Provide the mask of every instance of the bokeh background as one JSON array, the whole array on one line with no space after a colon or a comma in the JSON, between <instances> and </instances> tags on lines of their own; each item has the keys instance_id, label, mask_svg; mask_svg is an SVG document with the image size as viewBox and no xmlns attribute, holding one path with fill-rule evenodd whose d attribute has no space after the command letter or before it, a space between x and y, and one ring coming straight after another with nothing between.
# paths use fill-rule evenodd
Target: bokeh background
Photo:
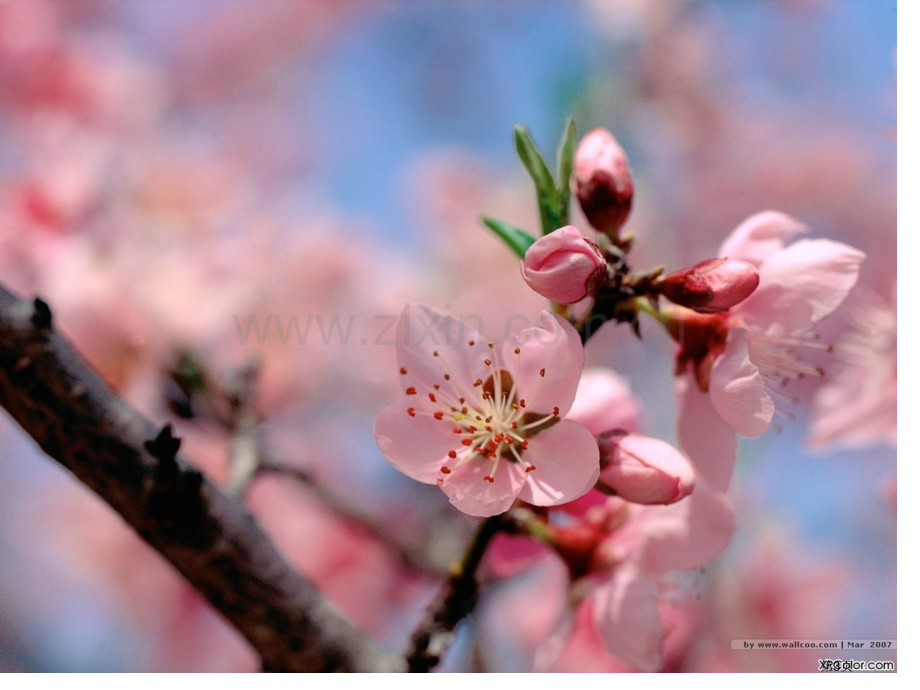
<instances>
[{"instance_id":1,"label":"bokeh background","mask_svg":"<svg viewBox=\"0 0 920 690\"><path fill-rule=\"evenodd\" d=\"M859 290L873 304L893 305L896 273L896 4L894 0L602 0L560 1L309 0L2 0L0 15L0 282L23 295L42 294L77 347L124 396L154 419L176 423L187 454L217 481L225 481L233 433L205 410L189 420L171 374L182 357L207 369L211 391L224 389L253 357L259 362L255 398L260 438L275 460L313 473L315 487L273 474L257 478L244 498L290 559L387 648L398 652L438 583L434 571L455 556L473 523L450 509L441 493L396 474L373 445L373 417L397 393L393 346L374 344L387 320L410 301L483 317L487 334L500 339L510 314L535 315L543 304L521 281L515 259L476 222L483 213L536 229L533 193L512 149L511 125L526 123L543 149L552 153L568 115L583 133L598 125L612 130L630 156L638 192L628 228L638 234L635 265L680 268L713 255L722 239L746 216L771 207L803 219L817 235L848 242L867 253ZM728 642L739 637L896 639L896 448L890 438L809 449L808 390L763 438L743 443L733 491L740 527L730 550L711 568L679 582L677 600L694 620L675 670L816 671L818 652L733 652ZM0 670L256 670L257 661L244 642L108 509L0 415ZM546 615L535 603L556 573L538 570L492 583L443 667L454 670L526 670ZM616 367L642 401L646 431L673 441L675 415L669 341L650 324L642 342L612 325L588 345L589 363ZM357 522L341 518L341 505L374 518L402 546L424 545L424 567L408 566ZM284 328L314 323L304 342L265 326L274 314ZM573 660L573 670L604 669L604 659ZM829 339L848 328L843 321L821 326Z\"/></svg>"}]
</instances>

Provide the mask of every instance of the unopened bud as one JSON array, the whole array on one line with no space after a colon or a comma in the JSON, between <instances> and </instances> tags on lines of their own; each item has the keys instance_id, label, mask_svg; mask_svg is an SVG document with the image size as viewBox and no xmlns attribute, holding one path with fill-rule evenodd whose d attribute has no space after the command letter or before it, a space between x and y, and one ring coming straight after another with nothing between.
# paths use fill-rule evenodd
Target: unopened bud
<instances>
[{"instance_id":1,"label":"unopened bud","mask_svg":"<svg viewBox=\"0 0 920 690\"><path fill-rule=\"evenodd\" d=\"M695 482L695 470L689 460L675 448L662 440L634 434L610 433L597 438L601 457L601 472L597 487L609 489L626 501L641 504L669 504L681 500L692 493Z\"/></svg>"},{"instance_id":2,"label":"unopened bud","mask_svg":"<svg viewBox=\"0 0 920 690\"><path fill-rule=\"evenodd\" d=\"M578 200L586 217L593 227L614 239L630 213L633 197L633 183L627 156L610 132L602 128L597 128L588 133L580 142L575 154L573 172Z\"/></svg>"},{"instance_id":3,"label":"unopened bud","mask_svg":"<svg viewBox=\"0 0 920 690\"><path fill-rule=\"evenodd\" d=\"M668 275L661 281L661 291L670 301L703 313L713 313L725 311L741 302L753 293L759 283L759 274L754 266L744 261L723 258L706 260L691 267Z\"/></svg>"},{"instance_id":4,"label":"unopened bud","mask_svg":"<svg viewBox=\"0 0 920 690\"><path fill-rule=\"evenodd\" d=\"M595 292L607 275L607 266L605 260L596 244L584 237L575 226L565 226L537 240L527 251L521 265L521 271L525 281L534 291L555 302L562 304L572 304Z\"/></svg>"}]
</instances>

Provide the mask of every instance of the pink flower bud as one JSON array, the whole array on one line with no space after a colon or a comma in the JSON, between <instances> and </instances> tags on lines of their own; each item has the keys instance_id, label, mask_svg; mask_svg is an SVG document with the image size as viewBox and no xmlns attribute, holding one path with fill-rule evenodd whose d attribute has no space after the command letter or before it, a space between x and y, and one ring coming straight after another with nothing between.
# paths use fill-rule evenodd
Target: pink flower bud
<instances>
[{"instance_id":1,"label":"pink flower bud","mask_svg":"<svg viewBox=\"0 0 920 690\"><path fill-rule=\"evenodd\" d=\"M581 141L575 153L573 172L576 188L576 193L583 211L593 227L614 238L630 213L633 197L633 183L626 154L611 134L606 129L598 128L588 133Z\"/></svg>"},{"instance_id":2,"label":"pink flower bud","mask_svg":"<svg viewBox=\"0 0 920 690\"><path fill-rule=\"evenodd\" d=\"M703 313L712 313L725 311L741 302L754 292L759 283L759 275L755 267L748 262L724 258L706 260L692 267L667 275L661 283L661 291L670 301Z\"/></svg>"},{"instance_id":3,"label":"pink flower bud","mask_svg":"<svg viewBox=\"0 0 920 690\"><path fill-rule=\"evenodd\" d=\"M695 482L695 471L690 461L671 445L661 440L634 434L611 433L597 438L600 450L601 470L598 486L608 488L626 501L642 504L669 504L680 500L692 493Z\"/></svg>"},{"instance_id":4,"label":"pink flower bud","mask_svg":"<svg viewBox=\"0 0 920 690\"><path fill-rule=\"evenodd\" d=\"M596 244L583 236L575 226L565 226L537 240L527 251L521 265L521 271L525 281L532 290L559 304L572 304L595 292L606 276L607 268L605 260Z\"/></svg>"}]
</instances>

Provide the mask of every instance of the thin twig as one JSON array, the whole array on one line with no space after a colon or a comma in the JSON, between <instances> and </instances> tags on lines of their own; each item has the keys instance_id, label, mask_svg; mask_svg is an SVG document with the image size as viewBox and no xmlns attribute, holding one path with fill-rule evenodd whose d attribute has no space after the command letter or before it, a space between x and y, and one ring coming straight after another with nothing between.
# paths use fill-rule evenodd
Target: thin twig
<instances>
[{"instance_id":1,"label":"thin twig","mask_svg":"<svg viewBox=\"0 0 920 690\"><path fill-rule=\"evenodd\" d=\"M491 540L497 533L509 527L505 517L501 515L485 519L480 523L469 544L466 552L456 571L443 585L438 595L413 633L411 639L411 645L406 658L410 672L427 672L438 664L454 637L454 631L459 622L473 610L478 598L478 585L476 579L476 572Z\"/></svg>"}]
</instances>

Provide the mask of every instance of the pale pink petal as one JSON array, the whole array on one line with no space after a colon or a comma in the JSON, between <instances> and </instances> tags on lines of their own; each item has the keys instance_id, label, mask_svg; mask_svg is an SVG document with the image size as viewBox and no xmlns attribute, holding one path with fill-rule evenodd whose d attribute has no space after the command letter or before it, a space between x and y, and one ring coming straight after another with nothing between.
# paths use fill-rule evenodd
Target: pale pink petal
<instances>
[{"instance_id":1,"label":"pale pink petal","mask_svg":"<svg viewBox=\"0 0 920 690\"><path fill-rule=\"evenodd\" d=\"M625 379L609 369L600 367L584 368L578 387L575 399L566 417L579 422L597 437L606 432L616 430L637 431L639 427L639 405L632 395L628 384Z\"/></svg>"},{"instance_id":2,"label":"pale pink petal","mask_svg":"<svg viewBox=\"0 0 920 690\"><path fill-rule=\"evenodd\" d=\"M729 545L735 526L734 512L727 496L703 483L698 483L692 495L682 501L666 506L652 506L642 509L637 529L642 533L634 558L643 572L662 574L673 570L691 570L705 565L722 553Z\"/></svg>"},{"instance_id":3,"label":"pale pink petal","mask_svg":"<svg viewBox=\"0 0 920 690\"><path fill-rule=\"evenodd\" d=\"M545 506L557 505L571 501L587 493L597 482L599 471L599 450L593 435L580 424L572 420L564 419L548 429L540 432L528 440L529 446L522 454L523 466L536 468L527 473L526 481L520 493L521 499L534 505Z\"/></svg>"},{"instance_id":4,"label":"pale pink petal","mask_svg":"<svg viewBox=\"0 0 920 690\"><path fill-rule=\"evenodd\" d=\"M569 602L563 599L556 617L549 634L536 648L530 671L536 673L548 673L559 658L571 639L575 625L575 615Z\"/></svg>"},{"instance_id":5,"label":"pale pink petal","mask_svg":"<svg viewBox=\"0 0 920 690\"><path fill-rule=\"evenodd\" d=\"M751 330L793 333L807 329L836 309L854 286L858 278L860 264L865 257L864 253L842 243L824 239L798 241L766 260L760 268L760 284L756 291L734 311Z\"/></svg>"},{"instance_id":6,"label":"pale pink petal","mask_svg":"<svg viewBox=\"0 0 920 690\"><path fill-rule=\"evenodd\" d=\"M472 460L452 471L441 485L442 490L449 496L451 504L463 512L473 516L486 517L502 513L509 509L520 492L525 480L525 469L519 464L500 458L493 473L491 461ZM492 477L492 482L485 480L486 475Z\"/></svg>"},{"instance_id":7,"label":"pale pink petal","mask_svg":"<svg viewBox=\"0 0 920 690\"><path fill-rule=\"evenodd\" d=\"M573 403L584 363L584 351L578 334L568 321L543 310L532 327L523 329L512 335L506 342L503 349L503 363L511 372L517 386L516 398L525 399L526 409L535 413L550 414L556 406L564 417Z\"/></svg>"},{"instance_id":8,"label":"pale pink petal","mask_svg":"<svg viewBox=\"0 0 920 690\"><path fill-rule=\"evenodd\" d=\"M478 330L465 324L458 319L424 305L411 304L404 309L399 322L396 335L397 362L400 369L400 381L405 386L415 386L423 397L437 385L455 397L465 397L472 400L478 395L472 383L478 378L484 378L490 368L483 363L490 352ZM403 368L408 373L402 374Z\"/></svg>"},{"instance_id":9,"label":"pale pink petal","mask_svg":"<svg viewBox=\"0 0 920 690\"><path fill-rule=\"evenodd\" d=\"M714 409L737 433L746 438L756 438L768 429L774 413L774 404L767 392L764 381L758 369L751 361L749 354L746 333L743 329L734 329L729 335L724 353L715 361L710 378L709 393Z\"/></svg>"},{"instance_id":10,"label":"pale pink petal","mask_svg":"<svg viewBox=\"0 0 920 690\"><path fill-rule=\"evenodd\" d=\"M681 377L677 383L678 409L678 436L681 447L696 467L698 476L704 478L710 486L721 491L727 491L732 476L738 444L735 432L714 409L709 394L700 391L693 379L689 377Z\"/></svg>"},{"instance_id":11,"label":"pale pink petal","mask_svg":"<svg viewBox=\"0 0 920 690\"><path fill-rule=\"evenodd\" d=\"M785 214L775 211L764 211L751 216L739 225L721 245L718 256L745 261L759 267L766 259L782 250L790 236L806 231L806 226L800 221Z\"/></svg>"},{"instance_id":12,"label":"pale pink petal","mask_svg":"<svg viewBox=\"0 0 920 690\"><path fill-rule=\"evenodd\" d=\"M631 565L624 565L617 568L609 581L598 587L593 595L595 620L609 652L636 669L650 672L657 671L662 665L661 645L664 633L659 611L656 587L652 580L639 574Z\"/></svg>"},{"instance_id":13,"label":"pale pink petal","mask_svg":"<svg viewBox=\"0 0 920 690\"><path fill-rule=\"evenodd\" d=\"M438 469L444 464L447 453L456 446L456 437L451 432L451 425L437 421L429 416L416 415L410 416L404 399L400 399L381 411L376 420L374 432L377 445L383 455L397 469L411 478L424 483L433 484L443 476Z\"/></svg>"}]
</instances>

